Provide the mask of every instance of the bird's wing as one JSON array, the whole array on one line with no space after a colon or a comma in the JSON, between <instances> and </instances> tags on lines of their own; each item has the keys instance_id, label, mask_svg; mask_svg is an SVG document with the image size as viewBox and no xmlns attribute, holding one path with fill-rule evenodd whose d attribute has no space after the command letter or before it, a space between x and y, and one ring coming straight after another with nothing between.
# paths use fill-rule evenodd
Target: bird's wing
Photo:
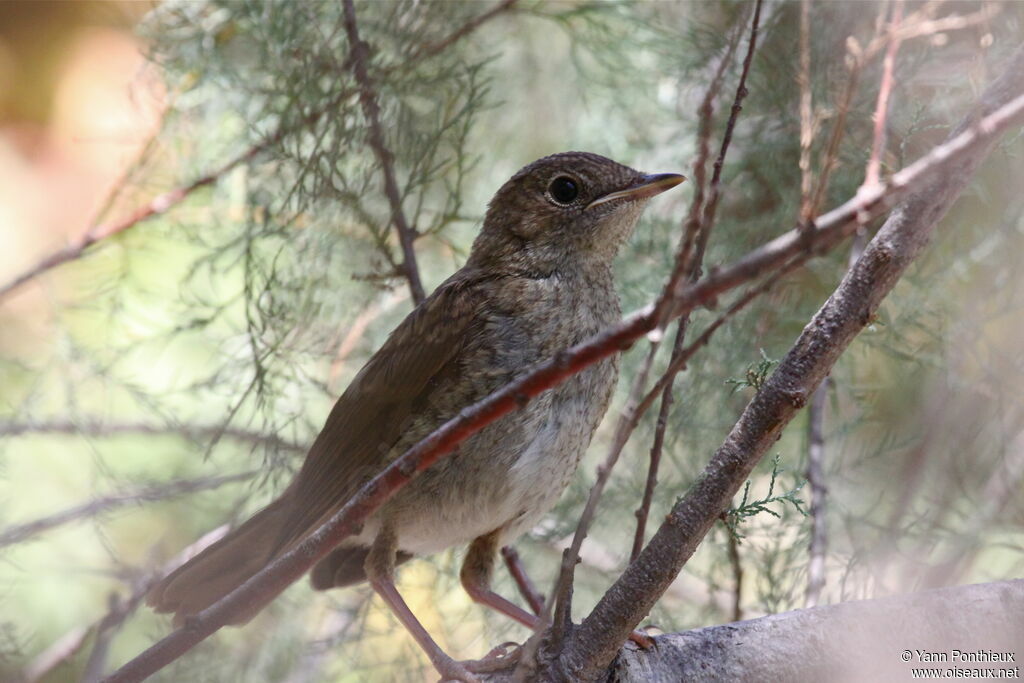
<instances>
[{"instance_id":1,"label":"bird's wing","mask_svg":"<svg viewBox=\"0 0 1024 683\"><path fill-rule=\"evenodd\" d=\"M481 311L485 306L486 288L483 280L456 276L444 283L403 321L357 375L335 405L288 492L293 501L294 512L282 531L277 546L280 551L299 540L347 501L357 488L383 469L395 444L430 400L430 394L447 383L443 380L456 371L459 353L485 323Z\"/></svg>"}]
</instances>

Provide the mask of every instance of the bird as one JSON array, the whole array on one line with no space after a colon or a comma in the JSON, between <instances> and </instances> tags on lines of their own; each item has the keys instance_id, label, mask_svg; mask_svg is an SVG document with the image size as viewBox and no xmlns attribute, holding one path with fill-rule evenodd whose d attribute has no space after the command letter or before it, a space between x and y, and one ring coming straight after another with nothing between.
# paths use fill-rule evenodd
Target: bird
<instances>
[{"instance_id":1,"label":"bird","mask_svg":"<svg viewBox=\"0 0 1024 683\"><path fill-rule=\"evenodd\" d=\"M493 196L465 264L411 311L361 369L337 401L293 480L276 500L153 586L146 600L158 613L174 613L177 625L217 601L316 530L366 482L406 450L465 408L550 358L621 320L621 310L613 275L613 259L633 232L648 199L686 180L676 173L645 174L600 155L586 152L562 152L536 160L515 173ZM616 354L590 366L468 437L454 454L429 467L370 515L357 533L345 539L311 570L312 587L321 591L368 581L446 679L474 680L468 668L445 653L413 615L394 584L395 567L413 558L468 544L459 579L471 598L533 628L540 618L490 590L497 550L534 526L552 508L569 483L610 402L619 371ZM234 618L237 624L246 623L277 595L268 595Z\"/></svg>"}]
</instances>

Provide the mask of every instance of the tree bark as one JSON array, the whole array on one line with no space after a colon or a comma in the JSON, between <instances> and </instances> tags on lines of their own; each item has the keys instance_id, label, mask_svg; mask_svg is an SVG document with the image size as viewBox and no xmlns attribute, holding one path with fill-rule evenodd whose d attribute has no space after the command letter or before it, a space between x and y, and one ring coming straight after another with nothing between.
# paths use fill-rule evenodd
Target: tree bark
<instances>
[{"instance_id":1,"label":"tree bark","mask_svg":"<svg viewBox=\"0 0 1024 683\"><path fill-rule=\"evenodd\" d=\"M1024 658L1024 579L933 590L920 593L804 609L766 617L656 637L656 647L646 651L628 645L613 663L607 680L619 683L677 683L681 681L883 681L912 679L912 669L1017 669L1005 677L1018 679ZM1014 661L964 661L953 652L1012 654ZM930 653L944 654L947 661L928 661Z\"/></svg>"}]
</instances>

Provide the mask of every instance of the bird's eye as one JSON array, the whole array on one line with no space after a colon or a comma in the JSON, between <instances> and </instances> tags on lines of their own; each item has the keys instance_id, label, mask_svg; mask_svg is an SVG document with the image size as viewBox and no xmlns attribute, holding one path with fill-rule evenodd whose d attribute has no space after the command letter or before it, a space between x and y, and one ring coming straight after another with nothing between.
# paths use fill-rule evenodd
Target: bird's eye
<instances>
[{"instance_id":1,"label":"bird's eye","mask_svg":"<svg viewBox=\"0 0 1024 683\"><path fill-rule=\"evenodd\" d=\"M577 182L571 178L566 176L559 176L552 180L548 188L548 192L552 199L559 204L566 205L570 204L579 196L579 188Z\"/></svg>"}]
</instances>

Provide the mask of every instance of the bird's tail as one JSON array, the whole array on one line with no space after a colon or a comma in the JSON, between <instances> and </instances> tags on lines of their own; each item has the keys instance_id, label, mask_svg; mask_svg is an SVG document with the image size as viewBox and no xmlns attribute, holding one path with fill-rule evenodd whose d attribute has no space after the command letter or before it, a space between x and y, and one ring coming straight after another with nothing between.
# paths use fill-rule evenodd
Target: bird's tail
<instances>
[{"instance_id":1,"label":"bird's tail","mask_svg":"<svg viewBox=\"0 0 1024 683\"><path fill-rule=\"evenodd\" d=\"M159 613L175 613L174 625L180 625L187 616L195 614L209 606L242 584L279 555L288 550L292 543L281 546L282 533L291 518L291 497L286 493L238 527L178 568L150 590L145 601ZM262 597L234 617L230 623L241 624L248 622L276 596L276 594Z\"/></svg>"}]
</instances>

